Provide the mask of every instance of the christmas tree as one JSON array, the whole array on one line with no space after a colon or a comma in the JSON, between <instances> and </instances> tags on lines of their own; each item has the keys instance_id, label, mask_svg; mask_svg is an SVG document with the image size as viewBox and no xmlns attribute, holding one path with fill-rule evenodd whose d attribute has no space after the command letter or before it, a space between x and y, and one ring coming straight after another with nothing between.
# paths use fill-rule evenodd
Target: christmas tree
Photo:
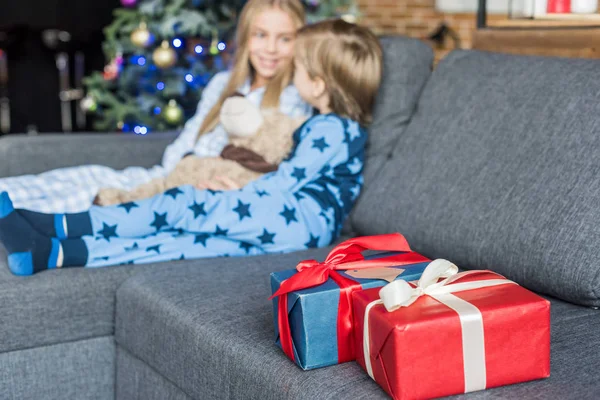
<instances>
[{"instance_id":1,"label":"christmas tree","mask_svg":"<svg viewBox=\"0 0 600 400\"><path fill-rule=\"evenodd\" d=\"M218 71L226 69L233 52L232 45L237 17L246 0L120 0L123 7L115 10L113 23L104 29L105 39L103 49L108 63L103 72L95 72L84 80L88 95L80 102L83 109L94 116L94 130L131 132L144 135L151 131L160 131L178 128L194 114L203 89L212 76ZM304 0L309 23L324 18L343 15L352 19L356 13L352 0L332 0L328 1Z\"/></svg>"},{"instance_id":2,"label":"christmas tree","mask_svg":"<svg viewBox=\"0 0 600 400\"><path fill-rule=\"evenodd\" d=\"M313 23L326 18L340 17L350 22L355 22L359 14L354 0L303 0L306 9L307 21L309 23Z\"/></svg>"}]
</instances>

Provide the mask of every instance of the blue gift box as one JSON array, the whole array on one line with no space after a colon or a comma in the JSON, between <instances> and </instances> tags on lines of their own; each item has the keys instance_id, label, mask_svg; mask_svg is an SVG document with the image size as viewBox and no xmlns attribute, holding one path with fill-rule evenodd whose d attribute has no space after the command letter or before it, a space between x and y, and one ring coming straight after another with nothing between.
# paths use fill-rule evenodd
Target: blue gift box
<instances>
[{"instance_id":1,"label":"blue gift box","mask_svg":"<svg viewBox=\"0 0 600 400\"><path fill-rule=\"evenodd\" d=\"M313 369L338 364L338 345L337 330L338 308L340 296L340 287L330 277L326 282L318 286L288 293L288 315L296 364L305 370ZM405 271L396 278L409 281L418 280L429 262L423 262L394 267ZM361 279L352 277L342 270L337 270L339 274L361 284L362 289L381 287L388 283L385 279ZM272 293L276 292L282 282L297 273L296 268L279 272L271 272L271 285ZM280 347L278 321L278 307L279 297L273 298L274 322L277 343ZM364 257L368 259L375 259L397 254L397 252L386 252Z\"/></svg>"}]
</instances>

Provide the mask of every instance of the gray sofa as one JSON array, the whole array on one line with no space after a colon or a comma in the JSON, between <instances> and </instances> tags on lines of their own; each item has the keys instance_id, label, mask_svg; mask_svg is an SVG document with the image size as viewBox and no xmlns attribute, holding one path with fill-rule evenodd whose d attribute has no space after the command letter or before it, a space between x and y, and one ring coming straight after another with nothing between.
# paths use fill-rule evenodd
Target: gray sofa
<instances>
[{"instance_id":1,"label":"gray sofa","mask_svg":"<svg viewBox=\"0 0 600 400\"><path fill-rule=\"evenodd\" d=\"M600 363L600 256L600 64L596 61L511 56L471 51L454 51L431 73L432 51L420 41L402 38L382 38L386 56L384 84L379 94L375 120L370 130L364 190L345 228L346 236L401 231L416 250L428 256L449 258L464 268L490 268L549 298L552 303L552 371L549 379L457 396L466 399L600 399L600 385L596 368ZM294 267L301 259L323 259L329 249L315 249L282 255L181 261L161 264L47 271L27 278L12 276L5 264L5 253L0 256L0 399L310 399L387 398L384 392L354 363L304 372L287 360L274 343L268 273ZM151 166L174 135L154 133L146 137L108 134L86 135L54 135L31 138L15 136L0 139L0 177L34 173L60 166L97 163L120 167L131 164Z\"/></svg>"}]
</instances>

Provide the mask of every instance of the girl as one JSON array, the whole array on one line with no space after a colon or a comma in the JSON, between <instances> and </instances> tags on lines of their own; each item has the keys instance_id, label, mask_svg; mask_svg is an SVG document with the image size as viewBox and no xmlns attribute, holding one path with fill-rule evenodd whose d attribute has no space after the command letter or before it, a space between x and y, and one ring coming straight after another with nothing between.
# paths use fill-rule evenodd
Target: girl
<instances>
[{"instance_id":1,"label":"girl","mask_svg":"<svg viewBox=\"0 0 600 400\"><path fill-rule=\"evenodd\" d=\"M382 53L378 40L369 30L336 19L303 28L298 37L294 81L303 99L321 112L310 119L294 133L295 146L289 159L281 163L277 171L267 174L239 190L219 192L183 186L146 200L109 207L92 207L90 211L77 214L43 214L14 209L7 194L0 195L0 239L9 253L8 263L12 273L25 276L49 268L79 266L96 267L124 263L143 263L178 259L220 256L238 256L290 251L327 245L336 238L362 187L362 172L366 134L364 127L370 120L372 104L380 82Z\"/></svg>"},{"instance_id":2,"label":"girl","mask_svg":"<svg viewBox=\"0 0 600 400\"><path fill-rule=\"evenodd\" d=\"M204 90L195 115L186 124L178 138L165 151L161 165L150 169L131 167L121 171L98 165L89 165L55 170L35 176L30 175L0 179L0 191L9 192L16 206L44 212L75 212L88 209L101 187L112 187L128 190L159 176L166 176L182 157L192 153L198 156L218 156L228 140L227 135L217 122L220 108L226 98L238 92L264 108L279 107L283 113L296 117L311 114L311 108L302 101L294 87L290 85L292 70L292 62L296 30L304 24L304 10L300 0L249 0L242 10L236 34L237 47L233 70L216 74Z\"/></svg>"}]
</instances>

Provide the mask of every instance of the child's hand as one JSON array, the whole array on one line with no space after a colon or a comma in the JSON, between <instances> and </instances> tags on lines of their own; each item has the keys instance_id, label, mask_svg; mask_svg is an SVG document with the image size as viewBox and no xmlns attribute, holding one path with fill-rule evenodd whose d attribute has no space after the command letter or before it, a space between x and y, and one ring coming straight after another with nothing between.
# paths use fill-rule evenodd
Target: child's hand
<instances>
[{"instance_id":1,"label":"child's hand","mask_svg":"<svg viewBox=\"0 0 600 400\"><path fill-rule=\"evenodd\" d=\"M228 177L222 176L216 176L213 180L209 181L204 181L197 184L196 187L199 189L207 189L216 191L229 190L235 190L240 189L240 185L236 182Z\"/></svg>"}]
</instances>

